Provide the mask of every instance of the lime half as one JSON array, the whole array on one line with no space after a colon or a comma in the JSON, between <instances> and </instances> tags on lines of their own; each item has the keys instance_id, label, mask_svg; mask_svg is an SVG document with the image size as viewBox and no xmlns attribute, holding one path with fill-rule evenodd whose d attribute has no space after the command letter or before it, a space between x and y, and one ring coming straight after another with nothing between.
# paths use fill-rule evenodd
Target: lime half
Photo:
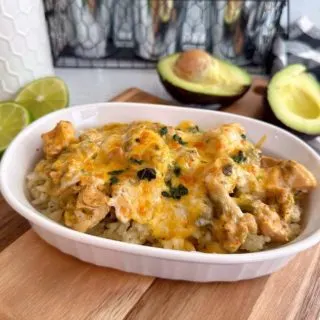
<instances>
[{"instance_id":1,"label":"lime half","mask_svg":"<svg viewBox=\"0 0 320 320\"><path fill-rule=\"evenodd\" d=\"M25 107L29 111L31 115L34 120L39 118L42 116L54 111L67 107L69 98L68 89L66 85L62 79L55 77L46 77L34 81L25 86L18 94L15 101Z\"/></svg>"},{"instance_id":2,"label":"lime half","mask_svg":"<svg viewBox=\"0 0 320 320\"><path fill-rule=\"evenodd\" d=\"M6 102L4 103L0 103L0 154L2 153L19 132L30 123L30 117L28 111L23 107L16 103L10 102Z\"/></svg>"}]
</instances>

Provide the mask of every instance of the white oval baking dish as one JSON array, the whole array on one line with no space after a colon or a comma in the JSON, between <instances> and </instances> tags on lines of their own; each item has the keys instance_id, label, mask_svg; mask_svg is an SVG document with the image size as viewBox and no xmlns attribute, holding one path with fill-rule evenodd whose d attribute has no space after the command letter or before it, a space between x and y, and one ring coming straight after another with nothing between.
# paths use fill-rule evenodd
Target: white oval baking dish
<instances>
[{"instance_id":1,"label":"white oval baking dish","mask_svg":"<svg viewBox=\"0 0 320 320\"><path fill-rule=\"evenodd\" d=\"M315 174L316 178L320 181L320 158L317 153L299 139L283 130L263 122L240 116L221 112L179 107L129 103L102 103L69 108L52 113L36 121L21 132L11 144L4 155L1 163L0 174L1 191L4 197L16 211L29 220L36 233L47 242L61 251L93 264L109 267L129 272L171 279L178 279L203 282L220 281L234 281L253 278L269 274L285 266L297 253L314 245L320 241L320 215L318 211L319 187L311 194L305 215L305 219L302 234L294 241L281 247L263 252L239 254L209 254L197 252L188 252L156 248L120 242L97 237L75 231L58 224L38 212L29 202L25 190L25 178L41 154L41 134L52 129L59 120L70 120L77 129L81 129L99 126L109 122L126 122L136 120L152 120L170 124L176 124L182 120L191 119L204 129L212 128L227 122L240 122L246 129L250 140L257 141L266 133L267 140L264 146L264 152L282 157L299 161Z\"/></svg>"}]
</instances>

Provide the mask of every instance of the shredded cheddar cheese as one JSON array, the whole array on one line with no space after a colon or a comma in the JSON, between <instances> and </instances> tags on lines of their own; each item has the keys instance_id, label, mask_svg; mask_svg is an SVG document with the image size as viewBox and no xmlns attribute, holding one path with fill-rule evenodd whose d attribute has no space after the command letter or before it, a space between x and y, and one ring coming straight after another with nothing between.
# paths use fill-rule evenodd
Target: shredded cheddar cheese
<instances>
[{"instance_id":1,"label":"shredded cheddar cheese","mask_svg":"<svg viewBox=\"0 0 320 320\"><path fill-rule=\"evenodd\" d=\"M84 131L77 138L72 124L62 120L53 130L42 135L44 158L37 164L28 184L34 203L54 217L60 216L60 221L70 228L116 239L174 249L224 253L244 250L251 251L259 250L251 246L255 239L266 246L269 242L286 242L294 238L299 232L300 206L294 195L297 190L309 190L317 184L310 172L299 164L282 160L263 166L260 149L266 137L255 145L248 140L243 127L237 123L225 124L215 129L204 131L191 121L185 121L174 127L155 122L139 121L128 123L115 123ZM51 208L56 208L53 215Z\"/></svg>"}]
</instances>

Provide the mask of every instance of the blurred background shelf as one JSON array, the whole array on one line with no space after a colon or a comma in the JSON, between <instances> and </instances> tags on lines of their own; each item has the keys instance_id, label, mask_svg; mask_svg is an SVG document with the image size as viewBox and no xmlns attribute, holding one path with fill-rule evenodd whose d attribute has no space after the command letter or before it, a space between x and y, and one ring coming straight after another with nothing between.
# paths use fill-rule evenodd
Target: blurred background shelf
<instances>
[{"instance_id":1,"label":"blurred background shelf","mask_svg":"<svg viewBox=\"0 0 320 320\"><path fill-rule=\"evenodd\" d=\"M254 74L263 74L268 72L268 66L272 44L277 34L286 35L290 18L290 0L243 1L221 0L71 0L44 0L46 18L50 39L54 66L61 68L89 68L154 69L155 65L159 58L175 52L192 48L201 48L217 56L242 66Z\"/></svg>"}]
</instances>

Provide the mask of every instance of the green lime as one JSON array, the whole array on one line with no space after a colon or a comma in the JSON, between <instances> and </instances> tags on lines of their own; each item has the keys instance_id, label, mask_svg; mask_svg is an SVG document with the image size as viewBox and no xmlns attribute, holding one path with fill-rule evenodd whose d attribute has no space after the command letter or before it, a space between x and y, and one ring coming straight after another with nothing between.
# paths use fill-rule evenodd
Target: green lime
<instances>
[{"instance_id":1,"label":"green lime","mask_svg":"<svg viewBox=\"0 0 320 320\"><path fill-rule=\"evenodd\" d=\"M28 111L22 106L16 103L12 102L5 102L0 104L0 154L2 153L19 132L30 123L30 117Z\"/></svg>"},{"instance_id":2,"label":"green lime","mask_svg":"<svg viewBox=\"0 0 320 320\"><path fill-rule=\"evenodd\" d=\"M34 120L40 118L40 117L49 113L68 106L69 96L68 89L66 85L62 79L55 77L46 77L34 81L26 85L18 94L15 101L25 107L29 111L31 115Z\"/></svg>"}]
</instances>

